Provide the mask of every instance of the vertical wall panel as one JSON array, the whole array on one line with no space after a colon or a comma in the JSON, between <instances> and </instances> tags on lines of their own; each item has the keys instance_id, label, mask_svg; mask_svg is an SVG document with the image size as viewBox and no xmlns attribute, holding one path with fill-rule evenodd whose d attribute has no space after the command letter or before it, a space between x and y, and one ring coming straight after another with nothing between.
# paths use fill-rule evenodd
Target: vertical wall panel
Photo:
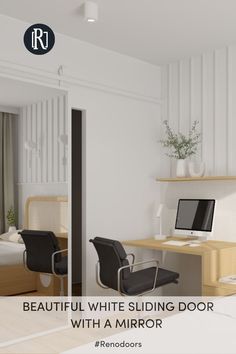
<instances>
[{"instance_id":1,"label":"vertical wall panel","mask_svg":"<svg viewBox=\"0 0 236 354\"><path fill-rule=\"evenodd\" d=\"M215 173L218 175L223 175L227 173L227 120L228 122L227 109L227 53L225 49L215 51Z\"/></svg>"},{"instance_id":2,"label":"vertical wall panel","mask_svg":"<svg viewBox=\"0 0 236 354\"><path fill-rule=\"evenodd\" d=\"M40 182L42 179L42 168L41 164L42 158L42 139L41 135L42 127L42 118L41 120L42 114L42 106L41 102L38 102L36 108L36 115L37 133L37 142L39 158L36 159L37 167L37 171L36 182Z\"/></svg>"},{"instance_id":3,"label":"vertical wall panel","mask_svg":"<svg viewBox=\"0 0 236 354\"><path fill-rule=\"evenodd\" d=\"M179 129L179 63L174 63L169 65L169 82L168 86L169 92L169 122L172 128L178 131Z\"/></svg>"},{"instance_id":4,"label":"vertical wall panel","mask_svg":"<svg viewBox=\"0 0 236 354\"><path fill-rule=\"evenodd\" d=\"M48 146L47 163L48 177L48 181L49 183L53 182L53 154L52 135L53 130L52 125L52 102L53 101L49 100L47 102L47 123L48 141Z\"/></svg>"},{"instance_id":5,"label":"vertical wall panel","mask_svg":"<svg viewBox=\"0 0 236 354\"><path fill-rule=\"evenodd\" d=\"M214 123L214 52L210 52L203 55L203 88L202 101L203 107L202 130L202 159L206 165L206 175L214 175L215 172L214 167L214 163L215 159L214 155L215 151L215 137L214 130L215 132Z\"/></svg>"},{"instance_id":6,"label":"vertical wall panel","mask_svg":"<svg viewBox=\"0 0 236 354\"><path fill-rule=\"evenodd\" d=\"M169 123L172 129L176 131L179 131L179 82L179 63L174 63L169 65L168 82L168 102L169 102L168 106L169 118L168 116ZM175 173L175 163L174 159L172 159L171 164L171 175L172 177Z\"/></svg>"},{"instance_id":7,"label":"vertical wall panel","mask_svg":"<svg viewBox=\"0 0 236 354\"><path fill-rule=\"evenodd\" d=\"M53 174L54 180L58 180L58 169L59 165L58 153L59 145L58 126L58 112L57 97L53 99L53 140L53 162L54 160L53 169Z\"/></svg>"},{"instance_id":8,"label":"vertical wall panel","mask_svg":"<svg viewBox=\"0 0 236 354\"><path fill-rule=\"evenodd\" d=\"M167 118L174 129L186 133L195 119L199 121L199 128L202 134L202 143L197 157L206 163L206 172L210 175L215 175L236 174L236 165L234 161L234 151L236 151L236 140L234 136L236 129L236 101L234 97L236 90L236 48L232 47L205 53L201 56L191 57L178 62L169 64L169 77L165 76L166 83L164 85L168 86L168 91L163 99L167 101ZM162 70L167 70L165 65Z\"/></svg>"},{"instance_id":9,"label":"vertical wall panel","mask_svg":"<svg viewBox=\"0 0 236 354\"><path fill-rule=\"evenodd\" d=\"M45 101L43 102L42 103L42 137L41 135L42 141L42 151L41 155L42 163L42 177L43 175L42 181L43 183L47 183L48 181L48 171L47 166L48 150L47 145L48 147L48 139L47 120L47 102Z\"/></svg>"},{"instance_id":10,"label":"vertical wall panel","mask_svg":"<svg viewBox=\"0 0 236 354\"><path fill-rule=\"evenodd\" d=\"M36 144L36 146L38 146L37 141L37 130L36 111L36 104L32 104L31 107L31 116L32 126L31 124L32 135L31 137L32 143ZM31 180L34 184L36 182L37 168L37 162L38 158L37 154L37 150L33 150L32 153L32 167L31 171L32 171Z\"/></svg>"},{"instance_id":11,"label":"vertical wall panel","mask_svg":"<svg viewBox=\"0 0 236 354\"><path fill-rule=\"evenodd\" d=\"M202 60L200 56L198 56L191 59L191 97L190 99L191 103L191 107L190 128L191 128L194 121L199 121L198 128L201 133L202 129ZM197 155L197 157L201 158L202 153L201 149L201 145L199 145Z\"/></svg>"},{"instance_id":12,"label":"vertical wall panel","mask_svg":"<svg viewBox=\"0 0 236 354\"><path fill-rule=\"evenodd\" d=\"M22 165L22 179L18 180L21 182L25 182L26 180L27 171L26 158L26 152L24 144L27 138L26 135L26 107L24 107L21 109L21 113L19 119L21 121L22 131L22 142L20 139L18 142L19 146L19 150L21 150L21 152L22 160L19 160L18 162L18 166Z\"/></svg>"},{"instance_id":13,"label":"vertical wall panel","mask_svg":"<svg viewBox=\"0 0 236 354\"><path fill-rule=\"evenodd\" d=\"M65 126L64 122L65 118L64 111L64 102L62 97L59 97L58 103L59 105L59 137L65 134L64 128ZM65 170L64 161L65 154L64 147L64 146L60 141L59 146L59 180L61 183L64 179L64 168Z\"/></svg>"},{"instance_id":14,"label":"vertical wall panel","mask_svg":"<svg viewBox=\"0 0 236 354\"><path fill-rule=\"evenodd\" d=\"M235 136L236 128L236 98L235 100L236 88L236 47L230 47L228 50L228 144L227 148L228 158L228 171L229 175L236 175L236 161L235 157L236 147L236 140Z\"/></svg>"},{"instance_id":15,"label":"vertical wall panel","mask_svg":"<svg viewBox=\"0 0 236 354\"><path fill-rule=\"evenodd\" d=\"M22 182L23 180L23 167L21 161L22 163L23 157L23 148L20 148L19 150L18 146L19 146L23 147L23 124L22 113L22 109L20 109L18 118L17 119L17 130L16 132L17 136L16 140L18 145L17 147L16 145L17 159L17 165L18 177L18 181Z\"/></svg>"},{"instance_id":16,"label":"vertical wall panel","mask_svg":"<svg viewBox=\"0 0 236 354\"><path fill-rule=\"evenodd\" d=\"M19 182L24 183L51 183L66 182L67 170L67 163L63 164L64 159L63 158L66 153L64 144L60 142L60 135L65 134L68 132L66 120L66 100L64 96L59 96L51 99L24 107L21 111L19 119L19 126L22 131L22 139L19 140L19 152L20 163L22 166L22 173L19 177ZM30 150L26 148L27 143L35 144L36 149Z\"/></svg>"},{"instance_id":17,"label":"vertical wall panel","mask_svg":"<svg viewBox=\"0 0 236 354\"><path fill-rule=\"evenodd\" d=\"M64 124L64 134L67 134L68 130L68 122L66 118L67 116L67 97L65 96L62 97L63 101L63 106ZM64 144L64 152L65 160L63 165L64 175L64 180L67 180L67 174L68 168L67 170L66 166L68 162L68 146Z\"/></svg>"},{"instance_id":18,"label":"vertical wall panel","mask_svg":"<svg viewBox=\"0 0 236 354\"><path fill-rule=\"evenodd\" d=\"M161 98L162 100L162 105L161 109L162 109L161 113L162 117L161 121L162 123L169 118L169 109L168 104L169 106L168 93L168 89L169 67L170 66L166 65L163 67L162 74L162 86L161 84L162 92ZM163 177L170 174L171 173L171 169L170 160L166 155L166 149L163 148L161 144L160 143L160 148L163 158L161 172L161 174ZM160 140L163 136L164 132L164 128L163 123L161 127L160 126L160 131L158 136L158 140Z\"/></svg>"},{"instance_id":19,"label":"vertical wall panel","mask_svg":"<svg viewBox=\"0 0 236 354\"><path fill-rule=\"evenodd\" d=\"M31 131L32 123L32 113L31 106L27 106L26 111L26 141L30 143L32 140L32 129ZM32 151L30 151L27 147L26 150L26 164L27 170L26 168L27 173L26 182L31 182L32 180Z\"/></svg>"},{"instance_id":20,"label":"vertical wall panel","mask_svg":"<svg viewBox=\"0 0 236 354\"><path fill-rule=\"evenodd\" d=\"M180 74L179 91L180 89L179 97L180 101L179 103L180 107L179 112L180 112L179 123L179 130L184 134L188 133L189 129L190 120L191 114L190 104L191 82L190 78L191 70L190 61L191 60L188 59L180 61Z\"/></svg>"}]
</instances>

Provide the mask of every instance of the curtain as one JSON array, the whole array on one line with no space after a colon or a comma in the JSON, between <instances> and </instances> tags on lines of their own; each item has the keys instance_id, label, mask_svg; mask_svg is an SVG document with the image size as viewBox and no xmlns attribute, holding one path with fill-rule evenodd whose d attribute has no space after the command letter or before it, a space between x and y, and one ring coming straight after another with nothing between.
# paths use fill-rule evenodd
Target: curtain
<instances>
[{"instance_id":1,"label":"curtain","mask_svg":"<svg viewBox=\"0 0 236 354\"><path fill-rule=\"evenodd\" d=\"M10 208L15 207L14 198L14 169L13 136L13 120L15 115L8 113L4 113L0 112L0 233L5 233L8 229L8 224L6 218L7 213Z\"/></svg>"}]
</instances>

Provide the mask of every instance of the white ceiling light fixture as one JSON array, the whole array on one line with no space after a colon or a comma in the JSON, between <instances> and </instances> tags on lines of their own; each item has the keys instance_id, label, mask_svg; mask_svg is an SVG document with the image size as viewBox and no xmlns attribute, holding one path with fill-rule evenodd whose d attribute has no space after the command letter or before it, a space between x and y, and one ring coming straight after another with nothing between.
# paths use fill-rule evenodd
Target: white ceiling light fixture
<instances>
[{"instance_id":1,"label":"white ceiling light fixture","mask_svg":"<svg viewBox=\"0 0 236 354\"><path fill-rule=\"evenodd\" d=\"M86 22L93 23L97 21L98 19L98 4L92 1L86 1L84 4L84 18Z\"/></svg>"}]
</instances>

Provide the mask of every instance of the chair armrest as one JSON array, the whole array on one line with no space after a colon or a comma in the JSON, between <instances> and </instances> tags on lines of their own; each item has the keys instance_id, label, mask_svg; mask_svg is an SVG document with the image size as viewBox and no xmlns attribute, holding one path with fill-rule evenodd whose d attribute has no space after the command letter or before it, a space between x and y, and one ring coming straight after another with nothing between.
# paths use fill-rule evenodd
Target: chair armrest
<instances>
[{"instance_id":1,"label":"chair armrest","mask_svg":"<svg viewBox=\"0 0 236 354\"><path fill-rule=\"evenodd\" d=\"M52 262L52 272L54 275L58 275L55 271L55 257L56 255L64 252L68 252L68 249L62 249L64 250L60 250L53 253L52 256L51 260Z\"/></svg>"},{"instance_id":2,"label":"chair armrest","mask_svg":"<svg viewBox=\"0 0 236 354\"><path fill-rule=\"evenodd\" d=\"M23 252L23 263L25 270L30 271L27 266L27 251L26 248Z\"/></svg>"},{"instance_id":3,"label":"chair armrest","mask_svg":"<svg viewBox=\"0 0 236 354\"><path fill-rule=\"evenodd\" d=\"M138 295L142 295L150 292L154 290L155 290L157 278L158 270L159 261L155 259L151 259L153 260L142 261L130 264L130 265L123 266L118 269L117 274L117 288L118 292L122 295L124 295L121 291L120 287L121 279L121 271L124 269L128 268L133 269L133 267L145 264L151 263L155 263L156 265L156 269L154 277L153 286L153 288L152 289Z\"/></svg>"}]
</instances>

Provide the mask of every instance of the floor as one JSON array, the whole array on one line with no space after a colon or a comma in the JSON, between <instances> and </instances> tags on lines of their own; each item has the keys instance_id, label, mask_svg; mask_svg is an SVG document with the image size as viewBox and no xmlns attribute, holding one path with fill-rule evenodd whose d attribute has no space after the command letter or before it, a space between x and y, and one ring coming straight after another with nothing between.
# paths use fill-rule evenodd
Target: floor
<instances>
[{"instance_id":1,"label":"floor","mask_svg":"<svg viewBox=\"0 0 236 354\"><path fill-rule=\"evenodd\" d=\"M48 353L53 354L59 353L90 342L103 337L102 333L99 334L95 329L89 331L81 329L73 329L69 329L63 330L50 334L35 338L19 343L2 348L0 348L0 352L5 354L9 353L26 354L42 353L44 354Z\"/></svg>"},{"instance_id":2,"label":"floor","mask_svg":"<svg viewBox=\"0 0 236 354\"><path fill-rule=\"evenodd\" d=\"M122 332L124 329L109 328L105 329L74 329L70 327L65 329L59 330L53 333L47 334L26 340L1 348L0 349L0 354L54 354L58 354L70 349L72 349L85 344Z\"/></svg>"}]
</instances>

